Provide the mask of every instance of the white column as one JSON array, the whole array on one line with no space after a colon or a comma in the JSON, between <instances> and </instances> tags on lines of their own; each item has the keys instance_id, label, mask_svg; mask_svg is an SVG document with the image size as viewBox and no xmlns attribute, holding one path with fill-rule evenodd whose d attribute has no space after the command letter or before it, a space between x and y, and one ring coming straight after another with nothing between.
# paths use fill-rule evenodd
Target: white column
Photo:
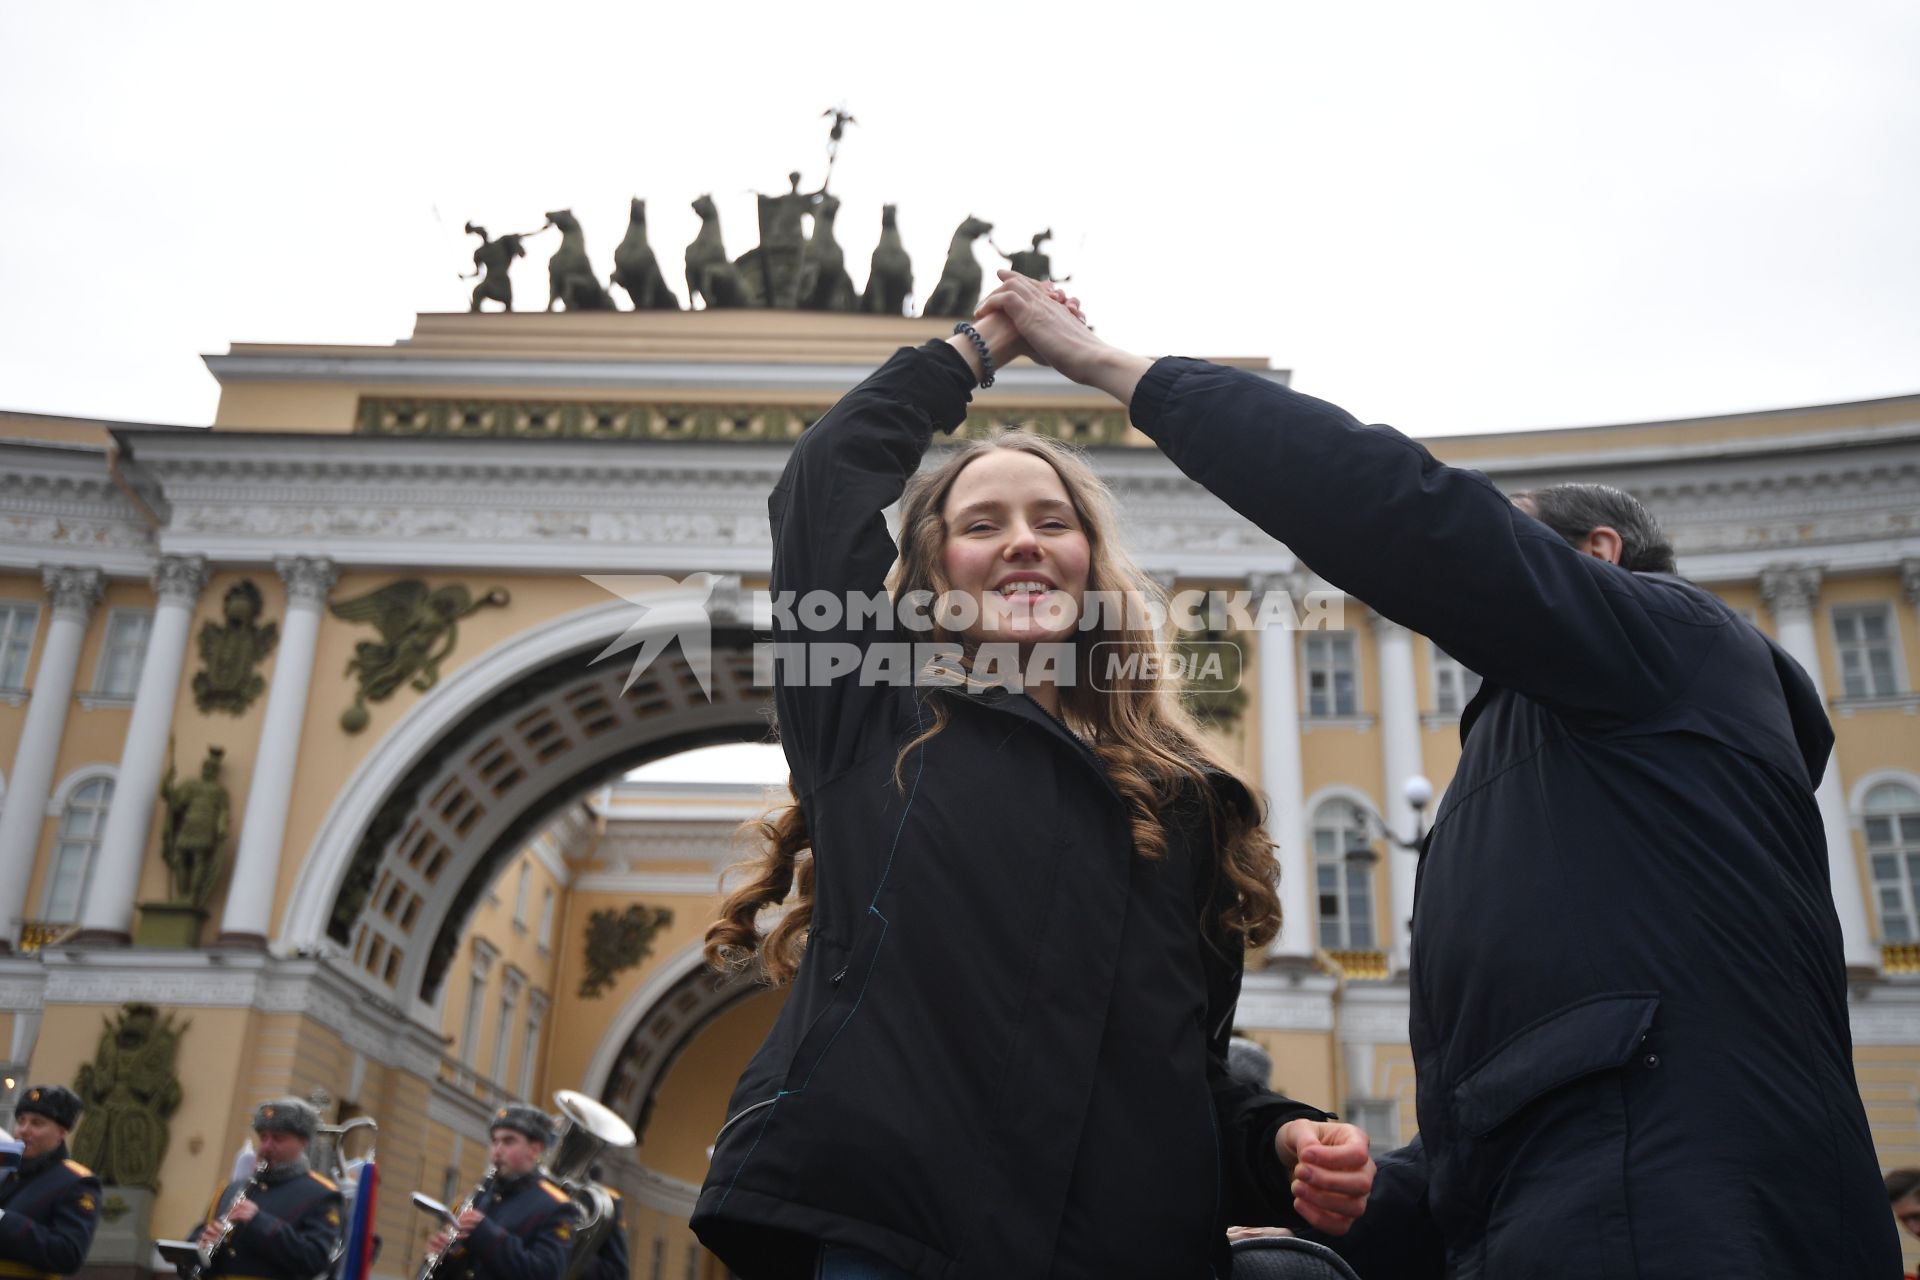
<instances>
[{"instance_id":1,"label":"white column","mask_svg":"<svg viewBox=\"0 0 1920 1280\"><path fill-rule=\"evenodd\" d=\"M1261 750L1261 783L1269 805L1268 830L1276 845L1280 868L1279 896L1283 915L1282 931L1269 946L1269 956L1309 960L1315 949L1315 922L1312 905L1313 864L1305 819L1299 720L1296 627L1275 621L1261 628L1257 641L1258 709ZM1257 575L1250 582L1257 612L1261 596L1270 591L1286 591L1297 606L1306 581L1303 575Z\"/></svg>"},{"instance_id":2,"label":"white column","mask_svg":"<svg viewBox=\"0 0 1920 1280\"><path fill-rule=\"evenodd\" d=\"M1880 960L1869 923L1864 888L1859 875L1837 752L1829 759L1816 793L1826 839L1832 893L1842 933L1845 962L1850 968L1880 969ZM1826 699L1815 632L1814 613L1822 573L1818 568L1793 566L1763 570L1760 576L1761 592L1773 615L1777 642L1805 669L1825 709Z\"/></svg>"},{"instance_id":3,"label":"white column","mask_svg":"<svg viewBox=\"0 0 1920 1280\"><path fill-rule=\"evenodd\" d=\"M1900 572L1903 596L1907 603L1920 615L1920 557L1901 561ZM1915 620L1920 622L1920 616Z\"/></svg>"},{"instance_id":4,"label":"white column","mask_svg":"<svg viewBox=\"0 0 1920 1280\"><path fill-rule=\"evenodd\" d=\"M163 555L152 578L158 600L106 825L75 941L98 943L126 942L130 937L134 900L165 760L195 603L207 576L204 556Z\"/></svg>"},{"instance_id":5,"label":"white column","mask_svg":"<svg viewBox=\"0 0 1920 1280\"><path fill-rule=\"evenodd\" d=\"M53 609L40 659L33 676L29 702L0 817L0 954L14 949L24 915L25 898L36 855L88 620L102 593L103 577L99 569L46 566L41 575Z\"/></svg>"},{"instance_id":6,"label":"white column","mask_svg":"<svg viewBox=\"0 0 1920 1280\"><path fill-rule=\"evenodd\" d=\"M1384 765L1384 817L1394 835L1411 837L1419 818L1405 797L1406 780L1423 772L1418 703L1415 682L1412 635L1407 628L1374 612L1371 616L1378 653L1381 727ZM1418 855L1389 839L1386 859L1389 870L1389 904L1392 915L1390 964L1393 972L1405 971L1410 956L1410 929Z\"/></svg>"},{"instance_id":7,"label":"white column","mask_svg":"<svg viewBox=\"0 0 1920 1280\"><path fill-rule=\"evenodd\" d=\"M331 561L321 558L278 558L275 564L285 584L287 604L218 939L221 944L264 947L268 934L323 607L338 575Z\"/></svg>"}]
</instances>

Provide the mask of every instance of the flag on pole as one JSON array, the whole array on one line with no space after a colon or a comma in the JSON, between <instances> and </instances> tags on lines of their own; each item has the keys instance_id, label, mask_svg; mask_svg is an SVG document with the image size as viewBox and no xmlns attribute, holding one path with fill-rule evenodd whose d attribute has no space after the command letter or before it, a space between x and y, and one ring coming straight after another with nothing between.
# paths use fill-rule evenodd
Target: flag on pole
<instances>
[{"instance_id":1,"label":"flag on pole","mask_svg":"<svg viewBox=\"0 0 1920 1280\"><path fill-rule=\"evenodd\" d=\"M340 1280L368 1280L371 1275L378 1182L377 1164L371 1157L360 1162L343 1259Z\"/></svg>"}]
</instances>

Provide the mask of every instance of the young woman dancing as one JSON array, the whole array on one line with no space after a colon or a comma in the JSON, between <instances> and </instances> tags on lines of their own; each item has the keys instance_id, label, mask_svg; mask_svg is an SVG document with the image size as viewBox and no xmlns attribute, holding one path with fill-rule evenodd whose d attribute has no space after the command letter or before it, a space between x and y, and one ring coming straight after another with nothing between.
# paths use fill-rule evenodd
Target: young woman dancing
<instances>
[{"instance_id":1,"label":"young woman dancing","mask_svg":"<svg viewBox=\"0 0 1920 1280\"><path fill-rule=\"evenodd\" d=\"M1146 679L1096 680L1095 654L1161 651L1168 639L1119 609L1082 629L1077 614L1091 593L1156 591L1118 547L1112 499L1084 460L1050 439L1017 432L962 447L910 483L936 431L961 425L975 383L1025 352L1011 324L990 316L977 333L900 351L803 435L770 499L775 599L790 590L803 607L776 620L777 710L795 803L763 823L764 853L707 935L716 964L760 962L769 978L795 984L781 1015L737 1085L692 1222L701 1239L742 1277L1136 1277L1165 1280L1225 1275L1227 1223L1305 1224L1338 1234L1363 1210L1373 1171L1364 1134L1313 1108L1230 1081L1223 1064L1246 950L1279 928L1272 855L1251 792L1208 747L1172 687ZM1012 647L1030 676L1022 688L982 679L930 683L915 662L937 640L952 640L977 677L989 646ZM890 584L896 601L948 594L955 630L917 631L896 613L804 608L808 593L867 600ZM882 513L904 493L898 556ZM763 937L761 913L779 903L786 911Z\"/></svg>"}]
</instances>

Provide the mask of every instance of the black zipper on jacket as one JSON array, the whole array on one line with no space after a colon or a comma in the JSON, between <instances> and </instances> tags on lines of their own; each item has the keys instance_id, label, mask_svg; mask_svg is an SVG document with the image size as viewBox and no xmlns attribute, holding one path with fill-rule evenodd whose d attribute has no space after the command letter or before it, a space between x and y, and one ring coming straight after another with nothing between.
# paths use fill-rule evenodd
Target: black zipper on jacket
<instances>
[{"instance_id":1,"label":"black zipper on jacket","mask_svg":"<svg viewBox=\"0 0 1920 1280\"><path fill-rule=\"evenodd\" d=\"M1059 718L1030 696L1024 694L1016 695L1003 688L996 686L972 695L962 695L969 702L1004 715L1010 715L1030 723L1035 723L1014 706L1016 698L1023 699L1045 718L1045 722L1059 729L1057 737L1072 749L1075 755L1095 773L1110 794L1125 807L1125 800L1114 785L1103 762L1090 746Z\"/></svg>"}]
</instances>

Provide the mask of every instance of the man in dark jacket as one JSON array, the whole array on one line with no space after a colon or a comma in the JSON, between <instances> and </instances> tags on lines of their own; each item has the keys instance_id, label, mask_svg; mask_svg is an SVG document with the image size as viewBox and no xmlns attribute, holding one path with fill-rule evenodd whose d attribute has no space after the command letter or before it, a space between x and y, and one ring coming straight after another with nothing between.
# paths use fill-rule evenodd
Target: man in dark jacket
<instances>
[{"instance_id":1,"label":"man in dark jacket","mask_svg":"<svg viewBox=\"0 0 1920 1280\"><path fill-rule=\"evenodd\" d=\"M438 1280L559 1280L568 1265L577 1213L570 1195L538 1172L552 1133L547 1115L533 1107L512 1104L498 1109L491 1120L489 1154L494 1172L485 1191L458 1217L459 1236ZM428 1241L428 1254L439 1252L448 1243L444 1234L437 1234Z\"/></svg>"},{"instance_id":2,"label":"man in dark jacket","mask_svg":"<svg viewBox=\"0 0 1920 1280\"><path fill-rule=\"evenodd\" d=\"M1443 466L1413 440L1250 374L1186 359L1147 360L1107 348L1033 282L1014 279L984 305L1011 317L1038 354L1072 378L1108 390L1181 469L1290 548L1322 577L1435 642L1485 678L1462 718L1463 755L1421 859L1413 933L1410 1012L1422 1146L1382 1163L1367 1217L1353 1235L1380 1275L1594 1276L1898 1277L1899 1254L1853 1072L1843 958L1815 792L1833 733L1808 677L1788 656L1708 593L1675 576L1638 504L1615 492L1547 492L1517 507L1480 474Z\"/></svg>"},{"instance_id":3,"label":"man in dark jacket","mask_svg":"<svg viewBox=\"0 0 1920 1280\"><path fill-rule=\"evenodd\" d=\"M0 1185L0 1276L48 1280L77 1271L85 1259L98 1222L101 1184L91 1171L68 1157L67 1139L83 1106L78 1096L61 1085L31 1085L17 1106L14 1136L23 1146L19 1168Z\"/></svg>"},{"instance_id":4,"label":"man in dark jacket","mask_svg":"<svg viewBox=\"0 0 1920 1280\"><path fill-rule=\"evenodd\" d=\"M259 1104L252 1118L259 1164L254 1174L227 1184L209 1206L205 1222L188 1237L196 1244L223 1219L233 1225L226 1246L215 1254L209 1274L214 1277L245 1277L272 1280L309 1280L330 1268L343 1235L342 1197L336 1184L310 1168L306 1150L319 1122L313 1107L296 1098L278 1098Z\"/></svg>"}]
</instances>

